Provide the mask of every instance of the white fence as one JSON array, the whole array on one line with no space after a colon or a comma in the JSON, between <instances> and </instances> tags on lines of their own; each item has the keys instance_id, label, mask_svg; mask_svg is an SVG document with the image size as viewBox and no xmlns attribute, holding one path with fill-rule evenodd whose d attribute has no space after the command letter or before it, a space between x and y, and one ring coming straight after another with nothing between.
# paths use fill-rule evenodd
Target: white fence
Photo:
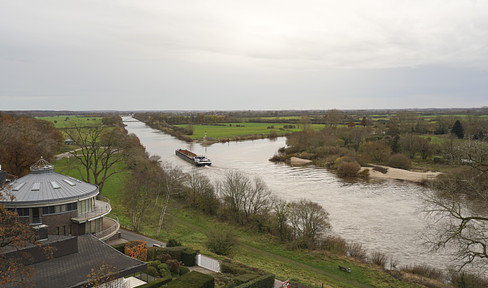
<instances>
[{"instance_id":1,"label":"white fence","mask_svg":"<svg viewBox=\"0 0 488 288\"><path fill-rule=\"evenodd\" d=\"M216 272L220 272L220 262L216 260L206 256L199 254L197 254L196 259L197 266L203 267L203 268Z\"/></svg>"}]
</instances>

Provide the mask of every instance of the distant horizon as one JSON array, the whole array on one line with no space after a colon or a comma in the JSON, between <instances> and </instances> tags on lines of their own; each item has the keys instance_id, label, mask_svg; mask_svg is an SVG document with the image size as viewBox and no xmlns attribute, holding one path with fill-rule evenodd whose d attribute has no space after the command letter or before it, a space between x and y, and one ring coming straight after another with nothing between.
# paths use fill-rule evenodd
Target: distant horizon
<instances>
[{"instance_id":1,"label":"distant horizon","mask_svg":"<svg viewBox=\"0 0 488 288\"><path fill-rule=\"evenodd\" d=\"M303 3L289 0L209 1L186 0L182 1L47 1L0 1L0 46L0 102L5 110L92 110L141 111L153 106L166 110L309 110L318 107L325 110L396 109L422 109L430 107L482 107L488 104L488 1L398 0L380 0L308 1Z\"/></svg>"}]
</instances>

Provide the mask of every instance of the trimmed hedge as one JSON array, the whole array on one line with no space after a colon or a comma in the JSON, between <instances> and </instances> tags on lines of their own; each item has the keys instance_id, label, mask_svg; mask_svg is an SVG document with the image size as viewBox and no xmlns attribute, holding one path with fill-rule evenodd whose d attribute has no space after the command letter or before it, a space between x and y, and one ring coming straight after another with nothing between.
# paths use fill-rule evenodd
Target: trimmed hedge
<instances>
[{"instance_id":1,"label":"trimmed hedge","mask_svg":"<svg viewBox=\"0 0 488 288\"><path fill-rule=\"evenodd\" d=\"M212 276L195 271L190 272L183 275L179 278L167 284L165 287L170 288L215 288L215 282Z\"/></svg>"},{"instance_id":2,"label":"trimmed hedge","mask_svg":"<svg viewBox=\"0 0 488 288\"><path fill-rule=\"evenodd\" d=\"M236 275L240 275L249 274L250 271L247 269L236 264L226 261L222 261L221 264L221 273L224 273Z\"/></svg>"},{"instance_id":3,"label":"trimmed hedge","mask_svg":"<svg viewBox=\"0 0 488 288\"><path fill-rule=\"evenodd\" d=\"M172 277L169 277L165 278L160 278L156 280L150 282L140 286L137 287L139 288L158 288L163 286L163 285L172 281Z\"/></svg>"},{"instance_id":4,"label":"trimmed hedge","mask_svg":"<svg viewBox=\"0 0 488 288\"><path fill-rule=\"evenodd\" d=\"M233 278L236 285L240 285L248 282L259 277L259 275L258 274L254 274L250 273L251 274L244 274L237 276Z\"/></svg>"},{"instance_id":5,"label":"trimmed hedge","mask_svg":"<svg viewBox=\"0 0 488 288\"><path fill-rule=\"evenodd\" d=\"M254 279L248 282L235 287L236 288L273 288L274 286L275 276L272 274L267 274Z\"/></svg>"},{"instance_id":6,"label":"trimmed hedge","mask_svg":"<svg viewBox=\"0 0 488 288\"><path fill-rule=\"evenodd\" d=\"M122 253L125 254L125 249L126 243L120 243L122 244L113 245L112 247Z\"/></svg>"},{"instance_id":7,"label":"trimmed hedge","mask_svg":"<svg viewBox=\"0 0 488 288\"><path fill-rule=\"evenodd\" d=\"M197 255L196 251L192 249L187 247L180 246L178 247L152 247L148 248L148 259L154 260L158 258L159 255L166 254L170 255L172 259L180 261L186 266L190 267L196 265L196 255Z\"/></svg>"}]
</instances>

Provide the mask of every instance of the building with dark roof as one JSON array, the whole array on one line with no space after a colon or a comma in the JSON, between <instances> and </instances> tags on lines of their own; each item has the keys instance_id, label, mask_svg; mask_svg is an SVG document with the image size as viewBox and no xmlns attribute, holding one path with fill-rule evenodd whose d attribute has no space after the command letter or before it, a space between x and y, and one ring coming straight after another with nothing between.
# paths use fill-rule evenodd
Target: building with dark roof
<instances>
[{"instance_id":1,"label":"building with dark roof","mask_svg":"<svg viewBox=\"0 0 488 288\"><path fill-rule=\"evenodd\" d=\"M112 211L109 200L99 196L99 188L95 185L86 183L77 179L54 172L54 167L42 158L30 168L30 174L17 179L9 184L10 193L14 196L13 200L9 199L0 199L0 204L5 205L8 209L17 211L19 217L33 226L47 227L47 235L79 235L92 234L102 240L108 239L117 233L120 226L117 220L106 216Z\"/></svg>"},{"instance_id":2,"label":"building with dark roof","mask_svg":"<svg viewBox=\"0 0 488 288\"><path fill-rule=\"evenodd\" d=\"M131 257L127 256L101 241L92 235L74 236L59 236L51 235L43 242L43 246L49 246L53 248L54 253L52 258L48 259L42 251L42 247L31 245L21 250L12 249L5 252L7 257L15 257L20 253L27 253L33 257L29 258L33 261L28 267L32 268L32 275L27 284L31 287L41 288L62 287L91 287L91 280L95 280L87 276L95 271L104 271L103 280L100 281L108 280L117 282L116 287L128 287L126 281L123 277L145 270L148 267L146 263ZM18 282L5 286L9 288L19 287ZM102 267L107 267L110 269L102 270L98 270Z\"/></svg>"}]
</instances>

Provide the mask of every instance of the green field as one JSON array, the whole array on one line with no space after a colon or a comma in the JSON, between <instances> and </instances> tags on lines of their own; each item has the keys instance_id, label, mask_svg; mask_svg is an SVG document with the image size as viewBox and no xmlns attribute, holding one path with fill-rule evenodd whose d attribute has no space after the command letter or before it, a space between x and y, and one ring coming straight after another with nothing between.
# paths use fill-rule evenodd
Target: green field
<instances>
[{"instance_id":1,"label":"green field","mask_svg":"<svg viewBox=\"0 0 488 288\"><path fill-rule=\"evenodd\" d=\"M268 135L272 132L274 132L278 135L285 135L285 134L302 130L301 126L295 124L273 123L251 123L248 122L244 123L230 123L220 124L223 126L211 125L192 125L193 129L193 135L189 136L193 139L202 139L207 131L207 137L215 139L228 138L250 135ZM314 130L319 130L325 127L321 124L310 124ZM292 129L285 129L284 125L295 125L296 128ZM186 127L189 125L174 125L178 127Z\"/></svg>"},{"instance_id":2,"label":"green field","mask_svg":"<svg viewBox=\"0 0 488 288\"><path fill-rule=\"evenodd\" d=\"M56 128L64 128L69 126L76 125L74 124L81 126L85 124L91 124L98 123L101 121L102 117L98 117L70 116L52 116L50 117L37 117L37 119L45 120L48 121L53 122Z\"/></svg>"}]
</instances>

